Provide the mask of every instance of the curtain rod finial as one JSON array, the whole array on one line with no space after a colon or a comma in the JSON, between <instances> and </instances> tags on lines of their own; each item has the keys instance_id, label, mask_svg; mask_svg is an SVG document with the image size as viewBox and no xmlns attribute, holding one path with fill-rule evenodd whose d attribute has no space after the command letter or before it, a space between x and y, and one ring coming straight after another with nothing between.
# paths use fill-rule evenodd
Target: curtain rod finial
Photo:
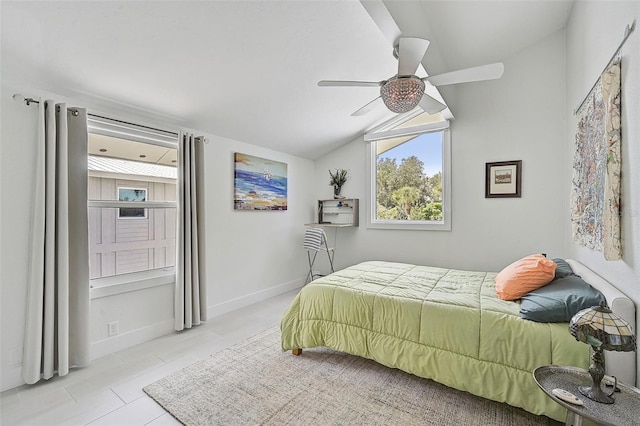
<instances>
[{"instance_id":1,"label":"curtain rod finial","mask_svg":"<svg viewBox=\"0 0 640 426\"><path fill-rule=\"evenodd\" d=\"M16 93L11 97L16 101L19 102L24 102L28 107L32 102L36 103L39 103L39 101L33 98L25 98L22 94Z\"/></svg>"},{"instance_id":2,"label":"curtain rod finial","mask_svg":"<svg viewBox=\"0 0 640 426\"><path fill-rule=\"evenodd\" d=\"M636 23L635 18L631 24L626 26L624 35L625 39L627 37L634 31Z\"/></svg>"}]
</instances>

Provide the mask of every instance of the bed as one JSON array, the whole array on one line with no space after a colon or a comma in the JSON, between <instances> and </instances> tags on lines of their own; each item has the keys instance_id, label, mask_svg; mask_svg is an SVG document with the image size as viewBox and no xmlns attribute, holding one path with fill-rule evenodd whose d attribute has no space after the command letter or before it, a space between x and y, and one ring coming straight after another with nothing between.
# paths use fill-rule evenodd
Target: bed
<instances>
[{"instance_id":1,"label":"bed","mask_svg":"<svg viewBox=\"0 0 640 426\"><path fill-rule=\"evenodd\" d=\"M283 349L300 355L302 349L322 346L375 360L384 365L439 382L451 387L563 421L567 411L540 391L532 376L532 371L540 365L555 364L587 368L590 363L588 346L575 340L569 333L567 323L540 323L522 319L519 315L519 302L507 302L496 297L495 282L496 273L456 270L383 261L368 261L347 268L311 282L302 289L284 313L281 323ZM624 318L635 328L635 308L631 300L579 262L567 260L574 272L603 293L612 309ZM607 353L607 373L630 385L635 383L635 357L633 353Z\"/></svg>"}]
</instances>

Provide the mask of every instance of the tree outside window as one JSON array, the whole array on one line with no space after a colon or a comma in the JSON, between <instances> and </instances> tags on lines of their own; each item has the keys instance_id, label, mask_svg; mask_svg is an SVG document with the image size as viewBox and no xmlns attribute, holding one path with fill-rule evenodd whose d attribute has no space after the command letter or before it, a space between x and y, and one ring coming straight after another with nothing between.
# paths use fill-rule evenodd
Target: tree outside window
<instances>
[{"instance_id":1,"label":"tree outside window","mask_svg":"<svg viewBox=\"0 0 640 426\"><path fill-rule=\"evenodd\" d=\"M421 221L442 221L443 217L442 156L442 131L418 135L377 155L376 190L376 219L380 220Z\"/></svg>"}]
</instances>

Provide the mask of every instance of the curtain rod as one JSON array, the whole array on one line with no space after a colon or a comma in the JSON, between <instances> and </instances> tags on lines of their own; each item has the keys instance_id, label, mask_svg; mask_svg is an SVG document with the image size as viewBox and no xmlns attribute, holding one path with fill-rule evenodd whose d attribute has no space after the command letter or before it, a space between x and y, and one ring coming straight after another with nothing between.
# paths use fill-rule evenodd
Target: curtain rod
<instances>
[{"instance_id":1,"label":"curtain rod","mask_svg":"<svg viewBox=\"0 0 640 426\"><path fill-rule=\"evenodd\" d=\"M164 133L178 137L178 133L166 130L156 128L148 126L138 124L116 119L111 118L95 114L89 113L88 112L88 116L96 118L99 118L117 122L120 123L130 125L147 129ZM21 100L25 102L28 107L32 103L40 104L39 100L32 98L26 98L19 94L14 94L13 99L17 100Z\"/></svg>"},{"instance_id":2,"label":"curtain rod","mask_svg":"<svg viewBox=\"0 0 640 426\"><path fill-rule=\"evenodd\" d=\"M605 66L603 70L600 74L601 76L605 72L607 68L613 61L630 35L634 31L636 22L635 18L631 25L626 26L624 35L623 39ZM580 109L584 104L595 87L600 79L600 76L598 78L589 91L588 91L586 96L574 111L574 115L576 115Z\"/></svg>"}]
</instances>

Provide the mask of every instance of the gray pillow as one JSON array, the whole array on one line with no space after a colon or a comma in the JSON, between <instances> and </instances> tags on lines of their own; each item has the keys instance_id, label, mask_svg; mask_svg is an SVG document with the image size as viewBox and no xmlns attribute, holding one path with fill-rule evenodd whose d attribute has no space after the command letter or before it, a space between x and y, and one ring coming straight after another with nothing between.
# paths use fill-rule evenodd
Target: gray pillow
<instances>
[{"instance_id":1,"label":"gray pillow","mask_svg":"<svg viewBox=\"0 0 640 426\"><path fill-rule=\"evenodd\" d=\"M528 293L521 298L520 316L525 319L540 322L567 322L580 310L599 305L605 298L601 292L591 286L576 275L570 275L562 278L555 279L547 285Z\"/></svg>"},{"instance_id":2,"label":"gray pillow","mask_svg":"<svg viewBox=\"0 0 640 426\"><path fill-rule=\"evenodd\" d=\"M568 263L563 259L557 258L553 258L555 259L551 259L556 263L557 266L555 272L555 278L553 279L563 278L567 276L574 275L575 275L572 269Z\"/></svg>"}]
</instances>

